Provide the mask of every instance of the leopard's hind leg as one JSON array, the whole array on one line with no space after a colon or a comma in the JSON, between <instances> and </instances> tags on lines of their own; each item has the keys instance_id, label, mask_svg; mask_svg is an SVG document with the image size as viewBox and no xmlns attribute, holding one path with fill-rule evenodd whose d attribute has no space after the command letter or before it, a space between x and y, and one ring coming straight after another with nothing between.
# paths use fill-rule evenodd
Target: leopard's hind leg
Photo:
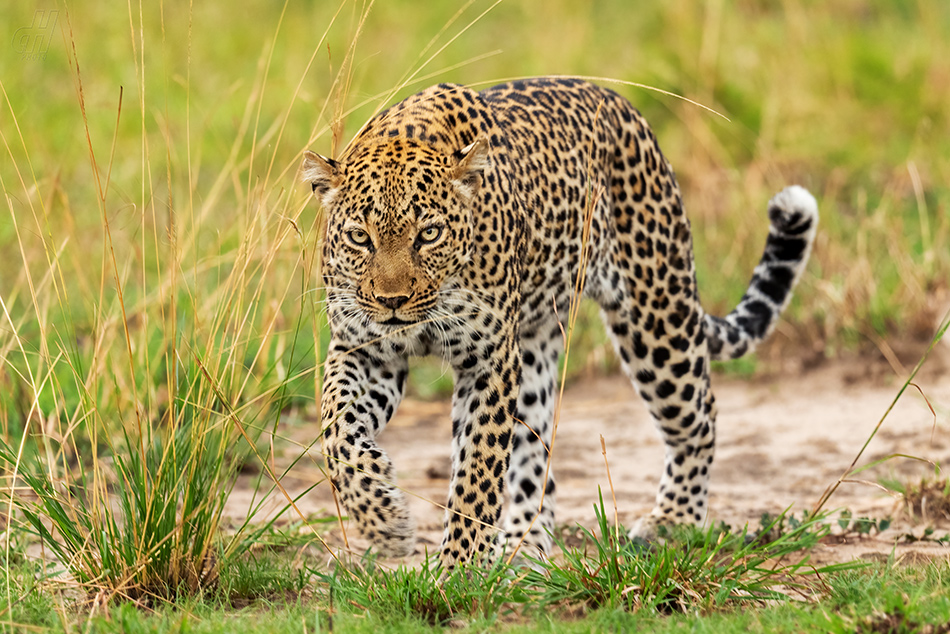
<instances>
[{"instance_id":1,"label":"leopard's hind leg","mask_svg":"<svg viewBox=\"0 0 950 634\"><path fill-rule=\"evenodd\" d=\"M654 507L632 530L632 535L650 540L655 537L658 524L703 523L707 514L709 477L714 451L716 407L709 380L707 343L702 327L702 311L695 299L695 282L685 286L678 282L658 282L654 294L643 291L624 293L620 300L603 308L606 325L622 361L623 369L647 405L665 446L664 465ZM638 299L646 295L653 295L644 304ZM679 290L672 299L670 285Z\"/></svg>"},{"instance_id":2,"label":"leopard's hind leg","mask_svg":"<svg viewBox=\"0 0 950 634\"><path fill-rule=\"evenodd\" d=\"M669 167L654 176L651 203L620 207L613 217L620 219L609 263L614 284L602 290L600 300L606 323L627 373L651 412L667 451L654 509L633 528L632 535L649 539L655 536L657 526L664 523L703 522L707 514L709 473L714 451L716 409L709 378L709 358L735 358L750 350L772 330L807 262L816 231L818 212L814 198L801 187L789 187L775 196L767 207L771 226L764 253L743 299L731 314L721 319L705 315L698 298L689 226ZM636 202L636 190L629 191L626 199Z\"/></svg>"},{"instance_id":3,"label":"leopard's hind leg","mask_svg":"<svg viewBox=\"0 0 950 634\"><path fill-rule=\"evenodd\" d=\"M704 313L698 297L690 231L673 172L656 146L654 137L640 120L634 117L629 128L621 130L622 149L615 153L613 167L618 173L611 179L609 191L611 232L606 250L600 259L600 282L594 296L601 306L605 324L622 362L623 369L646 404L665 446L664 464L654 508L633 530L634 535L653 539L659 524L702 523L707 515L709 474L714 452L716 407L709 380L709 355L707 334L703 327Z\"/></svg>"}]
</instances>

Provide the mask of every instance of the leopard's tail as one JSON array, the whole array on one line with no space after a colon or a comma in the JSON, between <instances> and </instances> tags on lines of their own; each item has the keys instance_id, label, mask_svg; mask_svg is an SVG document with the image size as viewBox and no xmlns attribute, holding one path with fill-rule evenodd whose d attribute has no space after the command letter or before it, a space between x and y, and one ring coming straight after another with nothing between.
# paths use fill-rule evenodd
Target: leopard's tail
<instances>
[{"instance_id":1,"label":"leopard's tail","mask_svg":"<svg viewBox=\"0 0 950 634\"><path fill-rule=\"evenodd\" d=\"M705 316L704 327L712 360L736 359L751 350L769 335L790 298L794 287L804 271L816 233L818 218L818 208L815 198L805 189L799 186L791 186L776 194L769 203L768 212L771 224L763 255L754 272L746 292L734 310L725 317Z\"/></svg>"}]
</instances>

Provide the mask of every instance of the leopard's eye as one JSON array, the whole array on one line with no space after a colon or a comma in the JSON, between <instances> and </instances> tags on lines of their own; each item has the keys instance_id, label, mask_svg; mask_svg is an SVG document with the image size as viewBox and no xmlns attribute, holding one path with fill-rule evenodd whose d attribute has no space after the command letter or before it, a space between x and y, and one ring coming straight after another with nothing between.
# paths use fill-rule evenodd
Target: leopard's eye
<instances>
[{"instance_id":1,"label":"leopard's eye","mask_svg":"<svg viewBox=\"0 0 950 634\"><path fill-rule=\"evenodd\" d=\"M419 235L419 240L423 243L432 243L438 240L441 236L443 231L443 226L435 225L426 228L421 231Z\"/></svg>"},{"instance_id":2,"label":"leopard's eye","mask_svg":"<svg viewBox=\"0 0 950 634\"><path fill-rule=\"evenodd\" d=\"M347 232L348 237L352 243L358 246L364 246L368 244L370 240L367 232L361 229L353 229Z\"/></svg>"}]
</instances>

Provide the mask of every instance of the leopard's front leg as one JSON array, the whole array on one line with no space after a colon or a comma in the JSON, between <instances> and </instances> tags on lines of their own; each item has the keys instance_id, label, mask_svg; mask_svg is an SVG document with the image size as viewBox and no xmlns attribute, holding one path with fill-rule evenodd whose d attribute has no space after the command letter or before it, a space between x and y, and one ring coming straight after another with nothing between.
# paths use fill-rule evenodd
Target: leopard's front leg
<instances>
[{"instance_id":1,"label":"leopard's front leg","mask_svg":"<svg viewBox=\"0 0 950 634\"><path fill-rule=\"evenodd\" d=\"M403 396L407 374L406 358L391 356L382 359L373 355L371 349L346 350L343 346L332 342L325 366L325 379L321 405L323 426L322 445L332 481L348 514L356 523L361 534L371 541L377 552L386 556L404 556L412 553L414 542L414 527L404 495L395 485L395 471L389 458L374 440L389 421Z\"/></svg>"},{"instance_id":2,"label":"leopard's front leg","mask_svg":"<svg viewBox=\"0 0 950 634\"><path fill-rule=\"evenodd\" d=\"M442 563L448 568L488 551L497 533L510 454L510 445L519 390L521 369L515 330L514 325L498 334L500 341L494 337L482 339L481 344L460 357L455 363L456 380L453 401L453 467L441 554Z\"/></svg>"}]
</instances>

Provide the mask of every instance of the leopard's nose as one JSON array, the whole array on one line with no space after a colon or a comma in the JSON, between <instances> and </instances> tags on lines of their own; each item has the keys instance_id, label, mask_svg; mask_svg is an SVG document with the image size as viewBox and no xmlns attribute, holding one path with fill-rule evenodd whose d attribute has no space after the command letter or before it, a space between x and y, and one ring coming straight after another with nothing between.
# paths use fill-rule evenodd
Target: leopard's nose
<instances>
[{"instance_id":1,"label":"leopard's nose","mask_svg":"<svg viewBox=\"0 0 950 634\"><path fill-rule=\"evenodd\" d=\"M408 295L397 295L393 296L375 295L374 298L380 305L393 310L397 309L404 305L410 298Z\"/></svg>"}]
</instances>

